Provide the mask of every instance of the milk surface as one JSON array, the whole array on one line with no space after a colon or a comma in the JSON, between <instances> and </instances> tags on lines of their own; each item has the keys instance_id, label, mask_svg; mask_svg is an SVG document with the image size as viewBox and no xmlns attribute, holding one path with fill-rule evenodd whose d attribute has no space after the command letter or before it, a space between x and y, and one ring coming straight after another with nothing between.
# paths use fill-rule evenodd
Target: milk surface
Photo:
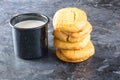
<instances>
[{"instance_id":1,"label":"milk surface","mask_svg":"<svg viewBox=\"0 0 120 80\"><path fill-rule=\"evenodd\" d=\"M20 22L14 25L17 27L20 28L34 28L45 24L45 22L37 20L28 20Z\"/></svg>"}]
</instances>

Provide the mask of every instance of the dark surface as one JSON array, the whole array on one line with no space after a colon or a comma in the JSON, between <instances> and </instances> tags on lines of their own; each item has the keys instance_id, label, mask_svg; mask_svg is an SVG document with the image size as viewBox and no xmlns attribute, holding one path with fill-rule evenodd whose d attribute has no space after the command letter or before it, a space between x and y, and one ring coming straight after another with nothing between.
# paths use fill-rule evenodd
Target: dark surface
<instances>
[{"instance_id":1,"label":"dark surface","mask_svg":"<svg viewBox=\"0 0 120 80\"><path fill-rule=\"evenodd\" d=\"M120 80L120 1L118 0L0 0L0 80ZM91 23L93 25L92 40L95 46L96 50L96 54L91 58L81 63L75 63L77 64L63 62L57 59L55 55L55 49L52 42L53 40L52 32L53 30L52 22L52 18L55 12L59 9L65 7L77 7L82 9L85 10L88 15L88 19ZM9 21L11 17L17 14L25 13L28 12L34 12L41 13L46 15L50 18L49 31L48 29L49 37L49 53L48 57L37 60L23 60L16 57L13 51L12 34L11 28L9 25Z\"/></svg>"}]
</instances>

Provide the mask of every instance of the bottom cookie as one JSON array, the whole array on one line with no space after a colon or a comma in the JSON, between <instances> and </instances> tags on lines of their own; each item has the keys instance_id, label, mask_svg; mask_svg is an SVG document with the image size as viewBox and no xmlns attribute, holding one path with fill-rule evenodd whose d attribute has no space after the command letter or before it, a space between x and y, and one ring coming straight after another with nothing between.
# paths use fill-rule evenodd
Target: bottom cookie
<instances>
[{"instance_id":1,"label":"bottom cookie","mask_svg":"<svg viewBox=\"0 0 120 80\"><path fill-rule=\"evenodd\" d=\"M57 49L56 52L56 56L61 60L67 62L75 62L73 63L77 62L81 62L85 60L86 60L93 55L94 55L95 51L94 47L91 41L90 41L85 48L78 50L69 50Z\"/></svg>"}]
</instances>

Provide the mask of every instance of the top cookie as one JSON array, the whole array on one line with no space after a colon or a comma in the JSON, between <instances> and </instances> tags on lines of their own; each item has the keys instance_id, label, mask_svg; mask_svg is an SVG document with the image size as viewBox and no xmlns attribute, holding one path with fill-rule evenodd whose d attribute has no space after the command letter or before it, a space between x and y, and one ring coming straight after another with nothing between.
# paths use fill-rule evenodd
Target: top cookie
<instances>
[{"instance_id":1,"label":"top cookie","mask_svg":"<svg viewBox=\"0 0 120 80\"><path fill-rule=\"evenodd\" d=\"M83 26L84 28L84 24L85 25L87 21L87 17L86 13L82 10L78 8L73 8L69 7L71 8L65 8L58 10L55 14L53 18L53 24L55 31L57 29L62 31L71 32L77 32L81 30L82 28Z\"/></svg>"}]
</instances>

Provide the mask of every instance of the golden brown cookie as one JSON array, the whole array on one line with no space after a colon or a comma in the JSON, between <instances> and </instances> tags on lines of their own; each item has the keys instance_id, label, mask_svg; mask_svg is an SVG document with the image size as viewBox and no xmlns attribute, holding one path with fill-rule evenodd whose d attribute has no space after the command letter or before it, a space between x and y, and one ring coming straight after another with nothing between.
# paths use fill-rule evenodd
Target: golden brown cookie
<instances>
[{"instance_id":1,"label":"golden brown cookie","mask_svg":"<svg viewBox=\"0 0 120 80\"><path fill-rule=\"evenodd\" d=\"M87 59L93 55L94 55L95 51L94 47L91 41L86 45L86 47L85 48L77 50L73 50L72 48L72 50L68 50L58 49L56 50L56 54L59 59L66 62L81 62Z\"/></svg>"},{"instance_id":2,"label":"golden brown cookie","mask_svg":"<svg viewBox=\"0 0 120 80\"><path fill-rule=\"evenodd\" d=\"M59 51L56 51L56 56L61 60L67 62L77 63L78 62L83 62L80 60L69 60L64 57ZM86 60L86 59L85 58L85 60ZM83 61L84 61L84 60L83 59Z\"/></svg>"},{"instance_id":3,"label":"golden brown cookie","mask_svg":"<svg viewBox=\"0 0 120 80\"><path fill-rule=\"evenodd\" d=\"M90 40L90 35L89 35L82 40L78 42L70 43L72 42L64 42L56 38L54 38L54 45L56 48L63 49L80 49L85 47Z\"/></svg>"},{"instance_id":4,"label":"golden brown cookie","mask_svg":"<svg viewBox=\"0 0 120 80\"><path fill-rule=\"evenodd\" d=\"M83 27L79 32L75 32L71 34L71 37L75 37L74 38L86 35L86 34L90 34L92 30L92 26L89 21L88 23L87 21L86 26Z\"/></svg>"},{"instance_id":5,"label":"golden brown cookie","mask_svg":"<svg viewBox=\"0 0 120 80\"><path fill-rule=\"evenodd\" d=\"M62 41L69 42L76 42L80 41L90 34L91 30L92 32L92 27L88 21L85 27L84 25L84 28L78 32L71 33L69 32L64 32L59 30L55 30L53 31L53 35L58 39Z\"/></svg>"},{"instance_id":6,"label":"golden brown cookie","mask_svg":"<svg viewBox=\"0 0 120 80\"><path fill-rule=\"evenodd\" d=\"M87 17L86 13L82 10L78 8L74 8L70 7L69 8L65 8L58 10L55 14L53 18L53 22L54 30L59 30L67 32L76 32L80 31L83 27L83 25L84 27L87 21Z\"/></svg>"}]
</instances>

